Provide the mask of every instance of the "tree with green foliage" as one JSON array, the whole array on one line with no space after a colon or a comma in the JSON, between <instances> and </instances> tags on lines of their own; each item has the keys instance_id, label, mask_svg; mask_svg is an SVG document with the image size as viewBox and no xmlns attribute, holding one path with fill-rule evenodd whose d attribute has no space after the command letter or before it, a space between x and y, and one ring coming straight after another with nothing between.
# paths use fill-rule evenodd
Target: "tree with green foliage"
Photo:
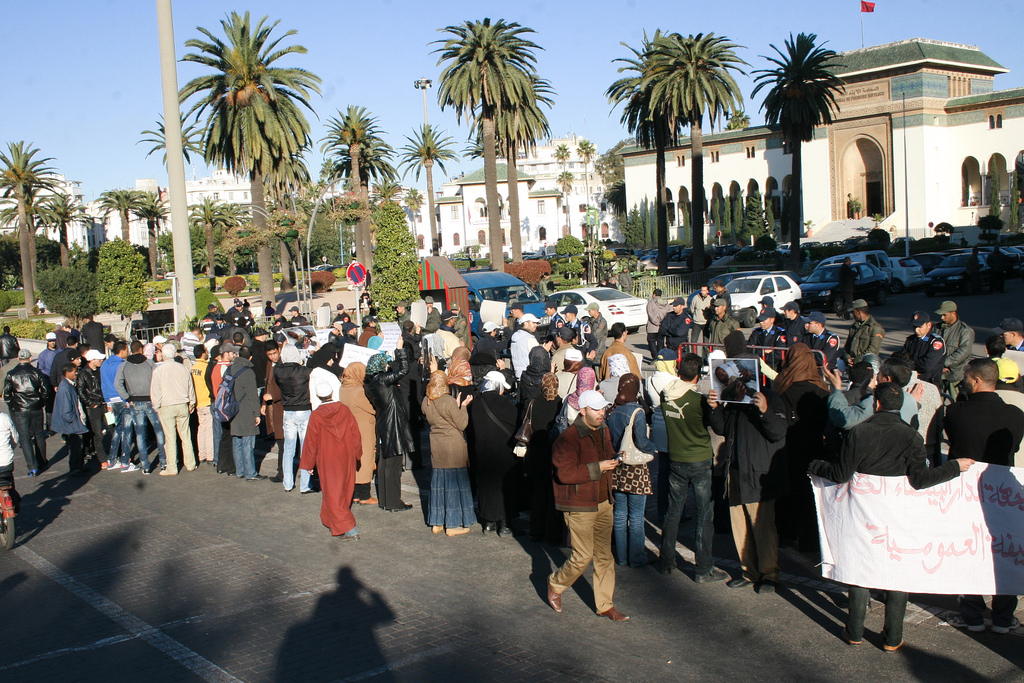
<instances>
[{"instance_id":1,"label":"tree with green foliage","mask_svg":"<svg viewBox=\"0 0 1024 683\"><path fill-rule=\"evenodd\" d=\"M732 244L736 243L738 226L734 226L732 219L733 214L732 205L733 198L730 195L719 200L719 216L721 221L721 225L720 229L727 235Z\"/></svg>"},{"instance_id":2,"label":"tree with green foliage","mask_svg":"<svg viewBox=\"0 0 1024 683\"><path fill-rule=\"evenodd\" d=\"M613 213L621 222L626 215L627 199L625 184L624 180L617 180L608 187L604 194L604 198Z\"/></svg>"},{"instance_id":3,"label":"tree with green foliage","mask_svg":"<svg viewBox=\"0 0 1024 683\"><path fill-rule=\"evenodd\" d=\"M726 130L742 130L748 128L751 122L749 116L741 109L737 109L732 112L726 126Z\"/></svg>"},{"instance_id":4,"label":"tree with green foliage","mask_svg":"<svg viewBox=\"0 0 1024 683\"><path fill-rule=\"evenodd\" d=\"M645 227L638 207L635 204L622 224L622 232L625 243L628 246L638 247L644 244L645 240Z\"/></svg>"},{"instance_id":5,"label":"tree with green foliage","mask_svg":"<svg viewBox=\"0 0 1024 683\"><path fill-rule=\"evenodd\" d=\"M562 256L572 256L582 254L585 248L583 242L579 239L571 235L568 235L561 238L556 242L555 249L557 255Z\"/></svg>"},{"instance_id":6,"label":"tree with green foliage","mask_svg":"<svg viewBox=\"0 0 1024 683\"><path fill-rule=\"evenodd\" d=\"M117 239L106 243L101 247L97 271L97 301L100 309L129 317L135 313L147 310L148 302L146 294L145 259L130 243Z\"/></svg>"},{"instance_id":7,"label":"tree with green foliage","mask_svg":"<svg viewBox=\"0 0 1024 683\"><path fill-rule=\"evenodd\" d=\"M891 241L891 237L888 231L880 228L874 228L868 232L867 237L868 242L879 245L883 248L887 248Z\"/></svg>"},{"instance_id":8,"label":"tree with green foliage","mask_svg":"<svg viewBox=\"0 0 1024 683\"><path fill-rule=\"evenodd\" d=\"M756 238L767 233L771 234L766 223L764 212L759 191L756 190L748 194L746 201L746 207L745 216L743 222L743 230L746 236L753 236Z\"/></svg>"},{"instance_id":9,"label":"tree with green foliage","mask_svg":"<svg viewBox=\"0 0 1024 683\"><path fill-rule=\"evenodd\" d=\"M139 217L147 222L148 250L151 277L156 278L157 275L159 224L167 218L169 211L167 206L155 192L145 192L137 212Z\"/></svg>"},{"instance_id":10,"label":"tree with green foliage","mask_svg":"<svg viewBox=\"0 0 1024 683\"><path fill-rule=\"evenodd\" d=\"M989 210L989 215L1001 218L1002 208L1000 177L998 172L994 172L991 177L989 193L990 197Z\"/></svg>"},{"instance_id":11,"label":"tree with green foliage","mask_svg":"<svg viewBox=\"0 0 1024 683\"><path fill-rule=\"evenodd\" d=\"M37 206L40 222L48 228L56 230L61 251L61 265L66 268L70 265L69 254L68 227L77 223L91 223L91 219L85 214L85 209L77 199L64 194L52 194L44 197L39 201Z\"/></svg>"},{"instance_id":12,"label":"tree with green foliage","mask_svg":"<svg viewBox=\"0 0 1024 683\"><path fill-rule=\"evenodd\" d=\"M79 265L40 271L37 278L37 286L41 297L49 310L70 320L72 327L78 328L81 321L91 315L97 314L100 310L97 299L97 275L84 266Z\"/></svg>"},{"instance_id":13,"label":"tree with green foliage","mask_svg":"<svg viewBox=\"0 0 1024 683\"><path fill-rule=\"evenodd\" d=\"M777 244L775 240L771 235L763 234L756 238L753 245L756 252L772 252L777 248Z\"/></svg>"},{"instance_id":14,"label":"tree with green foliage","mask_svg":"<svg viewBox=\"0 0 1024 683\"><path fill-rule=\"evenodd\" d=\"M767 228L772 235L775 236L776 224L776 218L774 214L773 203L770 197L766 195L764 201L764 215Z\"/></svg>"},{"instance_id":15,"label":"tree with green foliage","mask_svg":"<svg viewBox=\"0 0 1024 683\"><path fill-rule=\"evenodd\" d=\"M980 229L979 239L986 241L994 241L998 239L998 236L1004 225L1004 223L998 215L989 214L989 215L982 216L978 219L977 223Z\"/></svg>"},{"instance_id":16,"label":"tree with green foliage","mask_svg":"<svg viewBox=\"0 0 1024 683\"><path fill-rule=\"evenodd\" d=\"M629 145L631 141L623 139L603 154L598 157L594 164L594 168L597 173L606 187L610 187L619 182L624 183L624 159L620 153L623 148Z\"/></svg>"},{"instance_id":17,"label":"tree with green foliage","mask_svg":"<svg viewBox=\"0 0 1024 683\"><path fill-rule=\"evenodd\" d=\"M126 242L130 242L130 222L132 214L137 215L142 205L145 193L139 190L131 189L116 189L103 192L99 197L99 207L105 214L117 213L121 221L121 239Z\"/></svg>"},{"instance_id":18,"label":"tree with green foliage","mask_svg":"<svg viewBox=\"0 0 1024 683\"><path fill-rule=\"evenodd\" d=\"M1019 177L1016 169L1010 173L1010 224L1013 232L1018 232L1020 228L1020 203L1021 197L1019 185Z\"/></svg>"},{"instance_id":19,"label":"tree with green foliage","mask_svg":"<svg viewBox=\"0 0 1024 683\"><path fill-rule=\"evenodd\" d=\"M401 300L416 299L419 294L418 285L419 265L416 242L412 232L408 228L405 211L396 203L388 203L379 208L375 215L377 241L374 254L374 271L370 292L377 306L379 318L385 321L393 321L397 318L394 308Z\"/></svg>"},{"instance_id":20,"label":"tree with green foliage","mask_svg":"<svg viewBox=\"0 0 1024 683\"><path fill-rule=\"evenodd\" d=\"M400 169L404 169L404 173L413 172L415 179L419 180L421 171L425 172L427 187L427 202L431 240L431 254L438 255L440 246L438 228L435 212L433 168L435 164L442 172L447 173L443 163L456 161L460 158L454 147L454 139L445 135L440 128L425 123L415 132L413 137L406 137L408 144L400 149Z\"/></svg>"},{"instance_id":21,"label":"tree with green foliage","mask_svg":"<svg viewBox=\"0 0 1024 683\"><path fill-rule=\"evenodd\" d=\"M731 198L732 214L732 224L734 225L737 232L742 233L746 233L744 223L744 200L741 194L737 193L734 197ZM739 236L743 239L743 234Z\"/></svg>"}]
</instances>

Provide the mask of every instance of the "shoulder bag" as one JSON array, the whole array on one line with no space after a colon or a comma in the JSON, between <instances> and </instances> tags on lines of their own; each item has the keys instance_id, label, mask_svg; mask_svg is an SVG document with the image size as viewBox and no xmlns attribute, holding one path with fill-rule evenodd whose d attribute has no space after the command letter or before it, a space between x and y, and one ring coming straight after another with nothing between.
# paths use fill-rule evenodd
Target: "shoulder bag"
<instances>
[{"instance_id":1,"label":"shoulder bag","mask_svg":"<svg viewBox=\"0 0 1024 683\"><path fill-rule=\"evenodd\" d=\"M518 444L526 446L532 438L533 434L532 419L532 409L534 405L534 400L531 400L527 405L523 421L513 438Z\"/></svg>"},{"instance_id":2,"label":"shoulder bag","mask_svg":"<svg viewBox=\"0 0 1024 683\"><path fill-rule=\"evenodd\" d=\"M643 412L643 408L638 408L633 413L630 418L627 428L623 435L619 450L622 454L622 463L628 465L640 465L645 464L653 460L653 455L643 452L635 446L633 439L633 430L635 418L637 414Z\"/></svg>"}]
</instances>

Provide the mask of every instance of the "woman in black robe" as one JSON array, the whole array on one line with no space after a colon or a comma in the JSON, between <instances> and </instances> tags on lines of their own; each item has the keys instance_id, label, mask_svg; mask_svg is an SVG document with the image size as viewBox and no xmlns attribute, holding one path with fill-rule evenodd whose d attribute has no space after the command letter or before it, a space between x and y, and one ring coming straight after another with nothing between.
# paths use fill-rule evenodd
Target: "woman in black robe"
<instances>
[{"instance_id":1,"label":"woman in black robe","mask_svg":"<svg viewBox=\"0 0 1024 683\"><path fill-rule=\"evenodd\" d=\"M528 366L523 372L520 378L519 391L519 399L522 407L531 400L542 398L542 389L541 385L544 375L551 372L551 354L542 346L536 346L530 350L528 358Z\"/></svg>"},{"instance_id":2,"label":"woman in black robe","mask_svg":"<svg viewBox=\"0 0 1024 683\"><path fill-rule=\"evenodd\" d=\"M542 541L555 545L561 545L564 535L564 515L555 508L553 483L552 444L550 430L561 408L561 400L558 395L558 377L549 372L543 376L541 384L542 396L532 400L531 416L532 436L527 446L526 464L531 490L530 513L530 539L536 541Z\"/></svg>"},{"instance_id":3,"label":"woman in black robe","mask_svg":"<svg viewBox=\"0 0 1024 683\"><path fill-rule=\"evenodd\" d=\"M516 407L504 396L504 392L510 386L500 373L494 372L485 378L479 393L470 406L470 415L473 431L479 516L485 534L490 531L497 531L499 536L508 536L512 534L510 523L518 513L518 504L522 489L521 469L513 452L513 436L518 427Z\"/></svg>"}]
</instances>

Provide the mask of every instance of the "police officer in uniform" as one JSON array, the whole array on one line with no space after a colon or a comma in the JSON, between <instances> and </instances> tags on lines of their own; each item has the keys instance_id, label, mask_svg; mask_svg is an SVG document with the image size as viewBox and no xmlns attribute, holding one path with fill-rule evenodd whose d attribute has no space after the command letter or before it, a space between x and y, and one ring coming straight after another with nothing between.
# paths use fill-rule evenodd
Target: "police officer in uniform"
<instances>
[{"instance_id":1,"label":"police officer in uniform","mask_svg":"<svg viewBox=\"0 0 1024 683\"><path fill-rule=\"evenodd\" d=\"M803 342L813 350L821 351L825 357L825 364L830 369L835 369L841 347L838 336L827 330L825 326L827 321L826 316L821 311L814 311L808 315L805 327L807 335ZM820 366L822 357L814 353L816 361Z\"/></svg>"},{"instance_id":2,"label":"police officer in uniform","mask_svg":"<svg viewBox=\"0 0 1024 683\"><path fill-rule=\"evenodd\" d=\"M563 310L562 314L565 318L566 322L566 326L572 328L576 333L576 341L575 345L583 354L584 358L592 361L596 359L597 353L597 341L592 332L591 326L586 322L578 318L578 308L571 304Z\"/></svg>"},{"instance_id":3,"label":"police officer in uniform","mask_svg":"<svg viewBox=\"0 0 1024 683\"><path fill-rule=\"evenodd\" d=\"M659 329L659 334L663 341L664 348L668 348L678 353L679 346L688 342L692 325L692 318L686 310L686 298L678 297L671 302L672 309L662 320Z\"/></svg>"},{"instance_id":4,"label":"police officer in uniform","mask_svg":"<svg viewBox=\"0 0 1024 683\"><path fill-rule=\"evenodd\" d=\"M800 310L799 306L794 300L783 305L781 310L782 314L782 318L779 322L779 326L784 330L787 347L792 347L795 343L806 342L806 331L804 326L807 321L800 316Z\"/></svg>"},{"instance_id":5,"label":"police officer in uniform","mask_svg":"<svg viewBox=\"0 0 1024 683\"><path fill-rule=\"evenodd\" d=\"M548 300L545 304L545 315L549 318L546 337L549 339L555 339L559 328L565 327L565 320L557 311L557 302L554 300Z\"/></svg>"},{"instance_id":6,"label":"police officer in uniform","mask_svg":"<svg viewBox=\"0 0 1024 683\"><path fill-rule=\"evenodd\" d=\"M233 301L233 308L229 310L227 315L229 323L235 326L250 330L254 324L254 320L250 311L244 308L242 300L235 298Z\"/></svg>"},{"instance_id":7,"label":"police officer in uniform","mask_svg":"<svg viewBox=\"0 0 1024 683\"><path fill-rule=\"evenodd\" d=\"M218 310L218 305L212 303L208 305L208 313L202 318L201 328L205 336L208 335L215 326L216 325Z\"/></svg>"},{"instance_id":8,"label":"police officer in uniform","mask_svg":"<svg viewBox=\"0 0 1024 683\"><path fill-rule=\"evenodd\" d=\"M942 337L932 332L933 324L929 313L922 311L916 311L911 319L914 333L908 336L903 347L913 360L915 368L921 380L933 383L941 389L942 371L944 366L945 352L945 344Z\"/></svg>"},{"instance_id":9,"label":"police officer in uniform","mask_svg":"<svg viewBox=\"0 0 1024 683\"><path fill-rule=\"evenodd\" d=\"M775 324L777 313L773 308L764 308L756 319L757 323L748 338L748 346L766 347L780 349L788 348L785 329ZM762 356L769 365L776 370L781 368L781 353L777 351L766 352L760 349L753 351Z\"/></svg>"}]
</instances>

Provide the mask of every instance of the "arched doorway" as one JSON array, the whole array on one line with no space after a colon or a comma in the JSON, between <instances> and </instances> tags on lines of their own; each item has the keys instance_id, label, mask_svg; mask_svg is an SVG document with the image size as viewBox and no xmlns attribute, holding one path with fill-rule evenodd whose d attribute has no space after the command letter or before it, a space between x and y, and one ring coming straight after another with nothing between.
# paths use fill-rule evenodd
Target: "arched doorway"
<instances>
[{"instance_id":1,"label":"arched doorway","mask_svg":"<svg viewBox=\"0 0 1024 683\"><path fill-rule=\"evenodd\" d=\"M690 216L691 208L689 194L686 187L680 186L678 195L677 210L679 215L679 219L678 223L681 227L680 232L680 240L689 241L689 236L686 234L690 226Z\"/></svg>"},{"instance_id":2,"label":"arched doorway","mask_svg":"<svg viewBox=\"0 0 1024 683\"><path fill-rule=\"evenodd\" d=\"M478 230L478 244L482 246L486 246L486 240L487 234L485 230Z\"/></svg>"},{"instance_id":3,"label":"arched doorway","mask_svg":"<svg viewBox=\"0 0 1024 683\"><path fill-rule=\"evenodd\" d=\"M884 159L881 146L871 137L861 136L850 142L844 151L840 166L842 177L840 186L842 203L853 199L860 200L862 215L869 216L886 213ZM840 210L841 216L846 211Z\"/></svg>"},{"instance_id":4,"label":"arched doorway","mask_svg":"<svg viewBox=\"0 0 1024 683\"><path fill-rule=\"evenodd\" d=\"M456 247L460 246L460 237L458 233L454 233L453 236L453 246L457 246Z\"/></svg>"},{"instance_id":5,"label":"arched doorway","mask_svg":"<svg viewBox=\"0 0 1024 683\"><path fill-rule=\"evenodd\" d=\"M997 182L1000 197L1001 205L1005 207L1009 202L1009 183L1006 160L1001 154L996 153L991 156L988 162L988 172L986 176L984 204L991 205L993 190Z\"/></svg>"},{"instance_id":6,"label":"arched doorway","mask_svg":"<svg viewBox=\"0 0 1024 683\"><path fill-rule=\"evenodd\" d=\"M538 237L541 242L546 242L547 240L546 227L539 227L538 232Z\"/></svg>"},{"instance_id":7,"label":"arched doorway","mask_svg":"<svg viewBox=\"0 0 1024 683\"><path fill-rule=\"evenodd\" d=\"M605 222L601 222L601 239L609 239L609 225Z\"/></svg>"},{"instance_id":8,"label":"arched doorway","mask_svg":"<svg viewBox=\"0 0 1024 683\"><path fill-rule=\"evenodd\" d=\"M751 178L747 184L747 196L749 196L755 192L759 192L759 185L755 179Z\"/></svg>"},{"instance_id":9,"label":"arched doorway","mask_svg":"<svg viewBox=\"0 0 1024 683\"><path fill-rule=\"evenodd\" d=\"M981 202L981 183L980 166L978 160L973 157L968 157L962 162L961 177L962 182L961 207L978 206Z\"/></svg>"},{"instance_id":10,"label":"arched doorway","mask_svg":"<svg viewBox=\"0 0 1024 683\"><path fill-rule=\"evenodd\" d=\"M665 198L668 221L669 225L675 225L675 204L673 200L673 195L671 190L666 187L665 190Z\"/></svg>"}]
</instances>

